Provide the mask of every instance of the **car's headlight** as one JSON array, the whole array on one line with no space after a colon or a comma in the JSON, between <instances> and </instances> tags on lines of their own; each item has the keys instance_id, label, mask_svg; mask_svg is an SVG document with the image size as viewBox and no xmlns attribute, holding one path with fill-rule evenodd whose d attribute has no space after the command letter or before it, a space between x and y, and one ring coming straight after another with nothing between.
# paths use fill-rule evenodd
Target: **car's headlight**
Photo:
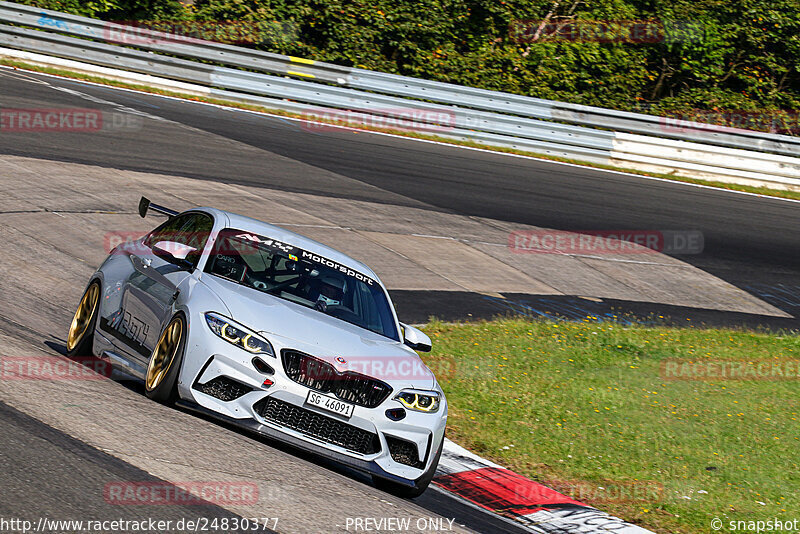
<instances>
[{"instance_id":1,"label":"car's headlight","mask_svg":"<svg viewBox=\"0 0 800 534\"><path fill-rule=\"evenodd\" d=\"M209 328L218 336L226 341L243 349L253 354L264 354L275 357L274 349L269 342L243 326L235 322L216 313L208 312L205 316Z\"/></svg>"},{"instance_id":2,"label":"car's headlight","mask_svg":"<svg viewBox=\"0 0 800 534\"><path fill-rule=\"evenodd\" d=\"M438 392L431 391L403 390L393 398L398 401L406 408L413 411L417 411L427 413L431 413L435 412L439 409L441 396Z\"/></svg>"}]
</instances>

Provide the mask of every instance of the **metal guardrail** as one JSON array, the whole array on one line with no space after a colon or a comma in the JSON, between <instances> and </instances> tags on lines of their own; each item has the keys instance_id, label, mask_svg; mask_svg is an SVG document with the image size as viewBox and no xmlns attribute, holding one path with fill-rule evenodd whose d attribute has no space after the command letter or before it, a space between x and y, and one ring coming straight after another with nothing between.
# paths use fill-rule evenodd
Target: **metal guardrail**
<instances>
[{"instance_id":1,"label":"metal guardrail","mask_svg":"<svg viewBox=\"0 0 800 534\"><path fill-rule=\"evenodd\" d=\"M737 130L702 123L681 121L678 128L662 117L545 100L524 96L341 66L212 42L186 38L143 28L134 28L117 24L4 1L0 1L0 20L108 42L117 42L132 38L131 46L160 53L214 62L254 71L293 76L378 93L457 106L472 109L572 124L708 144L794 156L800 155L800 138L741 129Z\"/></svg>"},{"instance_id":2,"label":"metal guardrail","mask_svg":"<svg viewBox=\"0 0 800 534\"><path fill-rule=\"evenodd\" d=\"M128 45L145 50L204 60L256 71L303 77L309 79L346 85L350 68L296 57L266 52L209 41L188 38L140 27L134 27L0 0L0 21L39 28L44 30L77 36L110 43Z\"/></svg>"},{"instance_id":3,"label":"metal guardrail","mask_svg":"<svg viewBox=\"0 0 800 534\"><path fill-rule=\"evenodd\" d=\"M750 150L757 150L786 155L800 155L800 138L742 129L722 128L717 125L686 121L680 121L679 128L664 117L566 103L427 80L357 69L352 69L350 73L350 86L367 90L460 105L477 109L503 112L585 126L641 134Z\"/></svg>"},{"instance_id":4,"label":"metal guardrail","mask_svg":"<svg viewBox=\"0 0 800 534\"><path fill-rule=\"evenodd\" d=\"M462 109L367 92L324 84L311 84L305 81L216 66L158 54L45 32L35 32L34 36L29 29L0 24L0 45L90 62L95 64L166 77L177 80L251 94L282 98L289 96L295 101L319 106L321 110L353 110L387 117L428 126L427 130L451 134L458 132L465 134L470 130L512 138L504 141L529 149L538 145L523 140L540 141L576 147L608 151L612 148L614 133L494 113ZM306 113L315 111L306 107Z\"/></svg>"},{"instance_id":5,"label":"metal guardrail","mask_svg":"<svg viewBox=\"0 0 800 534\"><path fill-rule=\"evenodd\" d=\"M189 83L211 96L298 113L311 117L325 115L342 121L342 110L355 111L369 117L393 118L424 133L561 157L699 177L732 179L752 183L770 182L800 188L800 159L787 156L800 153L800 139L750 131L730 132L702 131L716 127L708 124L670 141L659 117L592 108L303 60L298 58L176 36L141 28L136 28L0 1L0 19L33 28L0 24L0 46L117 69ZM108 44L124 39L125 31L135 36L135 47ZM638 129L655 135L647 136L625 133ZM564 123L589 124L595 128Z\"/></svg>"}]
</instances>

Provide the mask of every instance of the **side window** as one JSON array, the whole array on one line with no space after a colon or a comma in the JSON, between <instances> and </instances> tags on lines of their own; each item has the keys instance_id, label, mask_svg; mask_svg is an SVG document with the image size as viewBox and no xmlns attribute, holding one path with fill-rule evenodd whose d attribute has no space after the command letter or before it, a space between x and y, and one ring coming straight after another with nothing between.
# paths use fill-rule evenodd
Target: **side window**
<instances>
[{"instance_id":1,"label":"side window","mask_svg":"<svg viewBox=\"0 0 800 534\"><path fill-rule=\"evenodd\" d=\"M201 213L188 213L174 217L154 230L145 241L146 246L151 247L156 243L163 241L175 242L190 246L196 249L187 259L195 266L199 263L203 249L206 244L213 226L213 219L208 215Z\"/></svg>"},{"instance_id":2,"label":"side window","mask_svg":"<svg viewBox=\"0 0 800 534\"><path fill-rule=\"evenodd\" d=\"M182 226L186 223L188 218L192 216L192 214L187 214L174 217L164 223L151 232L144 242L146 246L151 247L156 243L162 241L174 241L174 239L179 233Z\"/></svg>"}]
</instances>

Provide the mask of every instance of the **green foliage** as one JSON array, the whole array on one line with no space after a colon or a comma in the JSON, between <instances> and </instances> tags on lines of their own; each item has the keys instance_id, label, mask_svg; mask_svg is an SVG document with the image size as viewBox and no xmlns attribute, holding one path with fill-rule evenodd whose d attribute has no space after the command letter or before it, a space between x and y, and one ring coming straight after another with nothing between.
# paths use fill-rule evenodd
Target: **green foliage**
<instances>
[{"instance_id":1,"label":"green foliage","mask_svg":"<svg viewBox=\"0 0 800 534\"><path fill-rule=\"evenodd\" d=\"M133 21L146 20L185 20L192 17L191 10L177 0L93 0L86 2L78 0L23 0L18 3L95 18L106 20Z\"/></svg>"},{"instance_id":2,"label":"green foliage","mask_svg":"<svg viewBox=\"0 0 800 534\"><path fill-rule=\"evenodd\" d=\"M74 0L28 0L30 4L107 19L230 21L262 24L263 38L252 43L262 49L341 64L558 100L628 110L648 110L658 113L691 110L729 110L759 112L800 109L800 6L796 0L598 0L594 2L539 0L200 0L188 7L175 0L95 0L87 3ZM545 31L533 40L538 21L546 20L551 24L577 24L589 29L597 21L620 21L622 29L614 34L623 36L627 21L648 21L650 30L662 28L655 39L564 39ZM523 27L527 40L510 29ZM535 21L517 26L517 21Z\"/></svg>"}]
</instances>

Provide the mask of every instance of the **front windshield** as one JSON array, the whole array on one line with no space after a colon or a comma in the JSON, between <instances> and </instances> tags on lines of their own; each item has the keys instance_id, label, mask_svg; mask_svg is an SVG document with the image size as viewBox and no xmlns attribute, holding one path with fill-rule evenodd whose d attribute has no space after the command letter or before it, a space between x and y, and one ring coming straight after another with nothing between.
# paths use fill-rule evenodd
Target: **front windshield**
<instances>
[{"instance_id":1,"label":"front windshield","mask_svg":"<svg viewBox=\"0 0 800 534\"><path fill-rule=\"evenodd\" d=\"M399 339L388 300L380 284L368 276L328 259L279 241L239 230L227 229L220 232L205 271L250 288L279 297L377 333L394 340Z\"/></svg>"}]
</instances>

